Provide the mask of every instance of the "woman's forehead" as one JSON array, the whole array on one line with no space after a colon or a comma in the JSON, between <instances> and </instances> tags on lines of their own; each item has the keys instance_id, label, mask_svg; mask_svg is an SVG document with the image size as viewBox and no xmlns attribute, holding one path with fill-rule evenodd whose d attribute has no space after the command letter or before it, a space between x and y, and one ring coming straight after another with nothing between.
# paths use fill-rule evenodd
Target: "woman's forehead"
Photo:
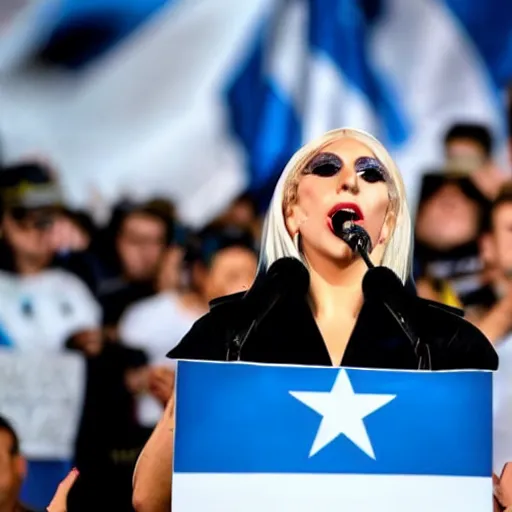
<instances>
[{"instance_id":1,"label":"woman's forehead","mask_svg":"<svg viewBox=\"0 0 512 512\"><path fill-rule=\"evenodd\" d=\"M343 138L331 142L325 145L320 151L321 153L326 152L333 153L339 156L345 163L349 163L350 161L354 161L363 156L376 158L371 149L365 144L357 140L349 138Z\"/></svg>"}]
</instances>

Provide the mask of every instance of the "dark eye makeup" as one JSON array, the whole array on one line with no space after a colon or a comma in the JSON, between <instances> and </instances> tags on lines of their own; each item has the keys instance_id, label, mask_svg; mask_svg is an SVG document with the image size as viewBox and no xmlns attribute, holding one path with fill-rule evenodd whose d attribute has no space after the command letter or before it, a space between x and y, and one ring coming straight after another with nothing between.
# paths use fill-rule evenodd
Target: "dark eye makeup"
<instances>
[{"instance_id":1,"label":"dark eye makeup","mask_svg":"<svg viewBox=\"0 0 512 512\"><path fill-rule=\"evenodd\" d=\"M380 161L375 158L371 157L361 157L356 160L355 165L355 169L356 173L369 183L373 183L381 181L385 181L387 174L386 170L380 162Z\"/></svg>"},{"instance_id":2,"label":"dark eye makeup","mask_svg":"<svg viewBox=\"0 0 512 512\"><path fill-rule=\"evenodd\" d=\"M325 152L315 156L308 165L304 173L324 177L330 177L334 176L342 170L343 166L343 162L339 156L333 153ZM355 171L360 177L369 183L373 183L386 180L387 172L379 160L373 157L364 156L357 159L354 165Z\"/></svg>"},{"instance_id":3,"label":"dark eye makeup","mask_svg":"<svg viewBox=\"0 0 512 512\"><path fill-rule=\"evenodd\" d=\"M325 152L326 153L321 153L315 156L306 168L306 174L311 174L322 177L330 177L335 175L343 168L343 162L336 154Z\"/></svg>"}]
</instances>

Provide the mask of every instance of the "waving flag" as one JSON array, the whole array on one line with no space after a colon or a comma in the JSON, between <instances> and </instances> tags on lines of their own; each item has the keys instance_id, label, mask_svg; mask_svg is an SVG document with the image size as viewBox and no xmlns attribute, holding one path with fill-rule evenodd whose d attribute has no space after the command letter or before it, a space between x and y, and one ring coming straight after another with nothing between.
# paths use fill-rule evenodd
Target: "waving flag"
<instances>
[{"instance_id":1,"label":"waving flag","mask_svg":"<svg viewBox=\"0 0 512 512\"><path fill-rule=\"evenodd\" d=\"M320 510L324 512L344 510L366 512L380 510L432 512L460 510L478 512L489 509L492 498L492 374L482 372L453 372L439 373L272 366L251 364L178 362L173 495L173 511L293 511Z\"/></svg>"},{"instance_id":2,"label":"waving flag","mask_svg":"<svg viewBox=\"0 0 512 512\"><path fill-rule=\"evenodd\" d=\"M0 7L0 135L5 159L12 161L34 153L48 157L62 173L69 201L86 206L93 193L110 202L126 194L141 199L155 194L173 196L185 221L198 225L205 223L248 185L260 190L271 187L289 157L302 143L329 129L346 125L367 129L385 142L403 170L409 194L414 200L419 172L442 161L441 137L450 123L466 120L488 124L497 139L499 156L505 146L504 88L512 77L512 3L501 0L250 0L34 0L16 17L10 2Z\"/></svg>"}]
</instances>

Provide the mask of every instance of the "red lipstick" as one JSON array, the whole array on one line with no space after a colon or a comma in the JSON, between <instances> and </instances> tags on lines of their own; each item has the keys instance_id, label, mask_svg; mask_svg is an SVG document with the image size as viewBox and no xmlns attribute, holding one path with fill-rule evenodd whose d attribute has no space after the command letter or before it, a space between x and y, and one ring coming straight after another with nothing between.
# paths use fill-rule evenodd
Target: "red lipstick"
<instances>
[{"instance_id":1,"label":"red lipstick","mask_svg":"<svg viewBox=\"0 0 512 512\"><path fill-rule=\"evenodd\" d=\"M359 206L355 203L338 203L329 211L328 216L330 218L337 212L341 210L347 211L348 215L352 214L354 221L360 221L364 220L364 216L362 211Z\"/></svg>"}]
</instances>

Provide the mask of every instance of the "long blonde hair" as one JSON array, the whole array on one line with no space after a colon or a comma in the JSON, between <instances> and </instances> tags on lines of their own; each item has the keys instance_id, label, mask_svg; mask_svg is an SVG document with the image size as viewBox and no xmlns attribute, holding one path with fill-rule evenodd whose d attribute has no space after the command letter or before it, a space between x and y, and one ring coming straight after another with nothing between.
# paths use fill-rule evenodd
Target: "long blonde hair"
<instances>
[{"instance_id":1,"label":"long blonde hair","mask_svg":"<svg viewBox=\"0 0 512 512\"><path fill-rule=\"evenodd\" d=\"M295 153L286 166L276 186L265 221L261 245L259 271L266 271L272 263L283 257L295 257L307 265L306 261L295 244L286 227L283 207L290 179L300 174L312 157L329 144L335 141L346 138L358 141L367 146L387 170L391 178L390 189L390 196L391 206L396 217L392 234L385 248L381 264L388 267L394 271L404 283L408 279L411 269L412 245L412 226L410 213L406 198L404 184L400 173L396 165L387 151L379 141L369 134L361 130L345 128L329 131L319 138L308 143Z\"/></svg>"}]
</instances>

